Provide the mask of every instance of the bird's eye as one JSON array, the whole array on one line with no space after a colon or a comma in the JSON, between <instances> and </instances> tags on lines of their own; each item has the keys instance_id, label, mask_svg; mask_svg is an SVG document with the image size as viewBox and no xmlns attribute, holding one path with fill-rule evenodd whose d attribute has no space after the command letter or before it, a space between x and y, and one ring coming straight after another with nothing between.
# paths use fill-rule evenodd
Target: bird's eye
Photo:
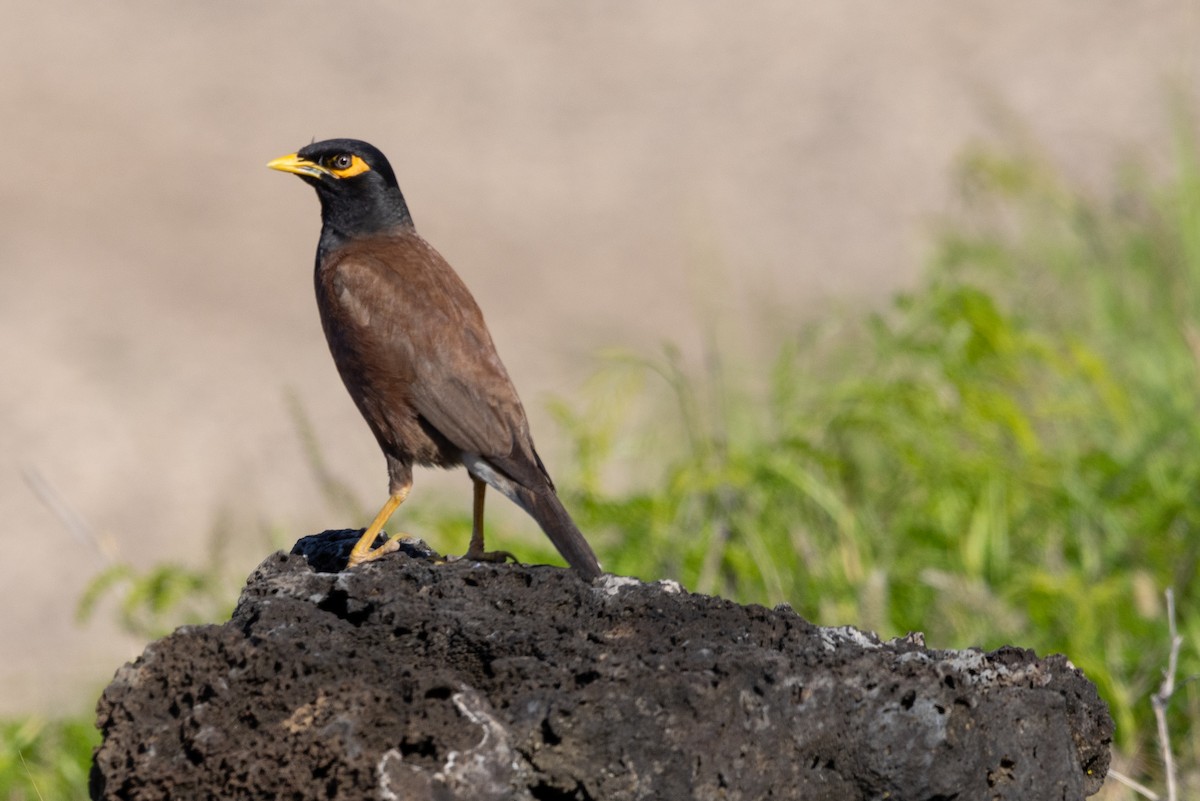
<instances>
[{"instance_id":1,"label":"bird's eye","mask_svg":"<svg viewBox=\"0 0 1200 801\"><path fill-rule=\"evenodd\" d=\"M353 161L352 156L348 154L339 154L331 158L328 165L334 169L347 169L352 165Z\"/></svg>"}]
</instances>

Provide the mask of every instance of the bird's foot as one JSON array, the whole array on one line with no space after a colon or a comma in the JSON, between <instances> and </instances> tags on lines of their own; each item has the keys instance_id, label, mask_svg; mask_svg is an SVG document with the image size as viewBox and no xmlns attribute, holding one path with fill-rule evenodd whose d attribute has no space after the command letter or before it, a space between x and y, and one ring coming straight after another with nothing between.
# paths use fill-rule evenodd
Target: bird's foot
<instances>
[{"instance_id":1,"label":"bird's foot","mask_svg":"<svg viewBox=\"0 0 1200 801\"><path fill-rule=\"evenodd\" d=\"M364 548L360 551L357 545L350 554L347 564L347 569L355 567L361 564L375 560L385 555L396 551L400 548L402 536L398 535L387 540L379 546L373 549Z\"/></svg>"},{"instance_id":2,"label":"bird's foot","mask_svg":"<svg viewBox=\"0 0 1200 801\"><path fill-rule=\"evenodd\" d=\"M503 563L507 561L517 562L517 558L509 552L500 550L492 551L475 550L469 549L466 553L459 557L453 558L453 561L471 561L495 563Z\"/></svg>"}]
</instances>

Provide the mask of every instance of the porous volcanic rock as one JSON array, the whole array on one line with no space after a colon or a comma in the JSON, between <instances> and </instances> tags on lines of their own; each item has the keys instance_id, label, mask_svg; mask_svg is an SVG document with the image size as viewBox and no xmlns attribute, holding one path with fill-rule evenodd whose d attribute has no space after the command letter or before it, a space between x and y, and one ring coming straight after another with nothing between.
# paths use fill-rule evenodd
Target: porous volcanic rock
<instances>
[{"instance_id":1,"label":"porous volcanic rock","mask_svg":"<svg viewBox=\"0 0 1200 801\"><path fill-rule=\"evenodd\" d=\"M265 560L250 577L232 619L226 624L181 628L120 669L98 704L103 743L94 755L92 799L456 799L540 801L575 799L830 799L961 799L1079 799L1098 790L1108 767L1112 722L1093 685L1065 659L1008 647L992 653L928 650L917 635L887 642L851 628L819 628L782 606L773 610L685 592L669 581L650 584L608 575L588 585L568 569L442 561L418 544L351 571L336 572L357 532L326 532Z\"/></svg>"}]
</instances>

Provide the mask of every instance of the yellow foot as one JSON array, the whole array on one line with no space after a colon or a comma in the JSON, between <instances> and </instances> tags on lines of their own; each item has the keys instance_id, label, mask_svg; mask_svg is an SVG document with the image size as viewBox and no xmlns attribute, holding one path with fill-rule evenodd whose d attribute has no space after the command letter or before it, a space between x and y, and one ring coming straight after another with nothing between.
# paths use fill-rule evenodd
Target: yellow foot
<instances>
[{"instance_id":1,"label":"yellow foot","mask_svg":"<svg viewBox=\"0 0 1200 801\"><path fill-rule=\"evenodd\" d=\"M350 555L347 565L347 569L355 567L361 564L375 560L387 554L397 551L401 544L402 536L398 535L389 539L377 548L369 550L365 548L361 550L356 546Z\"/></svg>"},{"instance_id":2,"label":"yellow foot","mask_svg":"<svg viewBox=\"0 0 1200 801\"><path fill-rule=\"evenodd\" d=\"M474 551L468 550L468 552L459 557L455 557L453 561L473 561L495 563L503 563L507 561L517 562L517 558L509 552L505 551Z\"/></svg>"}]
</instances>

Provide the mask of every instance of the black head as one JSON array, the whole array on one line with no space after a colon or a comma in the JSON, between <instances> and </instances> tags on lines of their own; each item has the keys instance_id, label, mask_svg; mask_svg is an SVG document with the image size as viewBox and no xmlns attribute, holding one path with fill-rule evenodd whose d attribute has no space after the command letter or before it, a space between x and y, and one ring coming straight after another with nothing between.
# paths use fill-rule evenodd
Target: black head
<instances>
[{"instance_id":1,"label":"black head","mask_svg":"<svg viewBox=\"0 0 1200 801\"><path fill-rule=\"evenodd\" d=\"M412 220L390 164L382 152L366 142L350 139L332 139L311 144L292 154L268 162L270 168L296 174L316 189L321 203L324 228L322 238L342 239L389 230L399 227L412 227Z\"/></svg>"}]
</instances>

